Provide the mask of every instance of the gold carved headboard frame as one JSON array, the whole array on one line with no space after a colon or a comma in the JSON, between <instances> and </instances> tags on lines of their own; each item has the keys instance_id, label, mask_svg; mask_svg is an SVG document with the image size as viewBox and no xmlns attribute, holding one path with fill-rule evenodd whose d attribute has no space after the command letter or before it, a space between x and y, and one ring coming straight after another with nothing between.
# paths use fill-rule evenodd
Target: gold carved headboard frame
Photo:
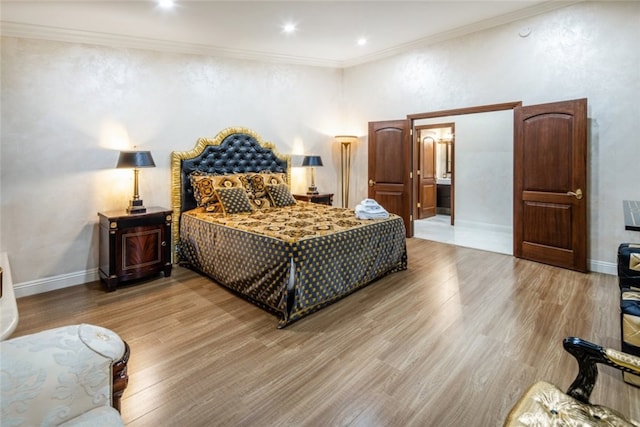
<instances>
[{"instance_id":1,"label":"gold carved headboard frame","mask_svg":"<svg viewBox=\"0 0 640 427\"><path fill-rule=\"evenodd\" d=\"M188 151L174 151L171 155L171 195L173 215L172 224L172 252L174 256L174 262L179 261L177 251L179 240L179 229L181 213L196 207L189 177L191 173L198 171L204 173L217 175L268 171L275 172L285 172L287 176L287 183L291 187L291 161L289 155L282 155L277 152L274 144L263 140L258 134L248 128L238 127L229 127L218 133L213 139L205 138L199 138L194 148Z\"/></svg>"}]
</instances>

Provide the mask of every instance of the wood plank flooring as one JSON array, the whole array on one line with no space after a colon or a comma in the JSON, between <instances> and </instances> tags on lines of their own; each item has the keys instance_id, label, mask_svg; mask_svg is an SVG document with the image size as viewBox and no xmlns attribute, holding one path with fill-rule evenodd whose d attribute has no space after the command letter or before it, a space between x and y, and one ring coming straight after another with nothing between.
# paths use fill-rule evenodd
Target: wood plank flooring
<instances>
[{"instance_id":1,"label":"wood plank flooring","mask_svg":"<svg viewBox=\"0 0 640 427\"><path fill-rule=\"evenodd\" d=\"M177 267L172 276L105 293L97 282L18 299L20 321L15 336L69 324L85 322L104 326L115 331L131 345L130 381L122 400L123 419L130 426L499 426L524 389L540 378L566 389L578 370L573 358L562 349L562 339L572 334L612 348L620 348L617 277L595 273L583 274L518 259L505 255L416 239L408 239L409 269L386 277L340 301L279 331L276 318L192 271ZM635 419L640 419L640 390L623 383L619 372L604 366L592 396L594 402L608 405Z\"/></svg>"}]
</instances>

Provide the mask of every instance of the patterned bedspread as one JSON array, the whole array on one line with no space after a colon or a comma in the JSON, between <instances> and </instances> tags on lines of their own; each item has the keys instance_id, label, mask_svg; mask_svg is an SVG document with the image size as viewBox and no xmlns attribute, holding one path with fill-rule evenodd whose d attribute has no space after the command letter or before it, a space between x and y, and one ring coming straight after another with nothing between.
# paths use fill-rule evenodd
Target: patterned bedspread
<instances>
[{"instance_id":1,"label":"patterned bedspread","mask_svg":"<svg viewBox=\"0 0 640 427\"><path fill-rule=\"evenodd\" d=\"M278 314L280 319L277 327L283 327L298 319L323 307L387 274L407 268L405 231L402 219L394 215L382 220L357 220L353 210L308 203L298 203L293 206L261 210L250 213L224 216L218 213L208 213L199 208L183 213L180 222L180 258L191 266L246 297L255 303Z\"/></svg>"}]
</instances>

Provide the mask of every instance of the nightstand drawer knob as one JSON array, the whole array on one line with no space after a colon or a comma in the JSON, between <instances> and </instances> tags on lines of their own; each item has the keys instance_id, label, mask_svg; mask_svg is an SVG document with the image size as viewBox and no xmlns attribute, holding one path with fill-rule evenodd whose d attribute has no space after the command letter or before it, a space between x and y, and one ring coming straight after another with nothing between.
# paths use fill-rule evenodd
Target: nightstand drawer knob
<instances>
[{"instance_id":1,"label":"nightstand drawer knob","mask_svg":"<svg viewBox=\"0 0 640 427\"><path fill-rule=\"evenodd\" d=\"M110 228L114 228L113 229L117 228L117 222L111 222L110 224Z\"/></svg>"},{"instance_id":2,"label":"nightstand drawer knob","mask_svg":"<svg viewBox=\"0 0 640 427\"><path fill-rule=\"evenodd\" d=\"M167 215L166 217L166 221L171 221L172 217L171 215Z\"/></svg>"},{"instance_id":3,"label":"nightstand drawer knob","mask_svg":"<svg viewBox=\"0 0 640 427\"><path fill-rule=\"evenodd\" d=\"M166 241L162 241L161 244L164 248L166 245Z\"/></svg>"}]
</instances>

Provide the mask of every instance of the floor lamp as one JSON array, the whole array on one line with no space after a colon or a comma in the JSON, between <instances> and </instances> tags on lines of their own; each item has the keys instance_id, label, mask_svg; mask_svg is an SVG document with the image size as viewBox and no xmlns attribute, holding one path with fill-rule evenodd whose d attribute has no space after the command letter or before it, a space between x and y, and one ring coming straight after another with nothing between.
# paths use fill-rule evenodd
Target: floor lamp
<instances>
[{"instance_id":1,"label":"floor lamp","mask_svg":"<svg viewBox=\"0 0 640 427\"><path fill-rule=\"evenodd\" d=\"M350 173L351 144L357 142L357 137L355 136L343 135L335 136L336 140L341 143L341 173L342 195L342 207L347 208L349 205L349 195Z\"/></svg>"}]
</instances>

